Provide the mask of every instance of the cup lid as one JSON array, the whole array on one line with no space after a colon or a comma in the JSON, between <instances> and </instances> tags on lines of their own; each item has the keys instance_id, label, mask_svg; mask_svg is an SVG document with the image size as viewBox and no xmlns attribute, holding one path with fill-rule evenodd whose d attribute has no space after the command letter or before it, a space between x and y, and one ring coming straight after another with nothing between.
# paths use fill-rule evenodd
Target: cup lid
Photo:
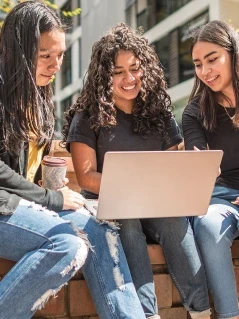
<instances>
[{"instance_id":1,"label":"cup lid","mask_svg":"<svg viewBox=\"0 0 239 319\"><path fill-rule=\"evenodd\" d=\"M42 164L49 166L55 166L60 167L65 166L67 165L67 161L65 159L58 157L47 156L49 155L43 157Z\"/></svg>"}]
</instances>

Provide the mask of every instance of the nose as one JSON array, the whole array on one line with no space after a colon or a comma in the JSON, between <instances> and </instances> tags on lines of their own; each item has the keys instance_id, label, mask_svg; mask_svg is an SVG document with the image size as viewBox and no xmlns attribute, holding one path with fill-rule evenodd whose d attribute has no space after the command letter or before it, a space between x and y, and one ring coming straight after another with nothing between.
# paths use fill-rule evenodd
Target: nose
<instances>
[{"instance_id":1,"label":"nose","mask_svg":"<svg viewBox=\"0 0 239 319\"><path fill-rule=\"evenodd\" d=\"M131 72L127 72L125 76L125 78L127 82L131 82L135 80L135 78Z\"/></svg>"},{"instance_id":2,"label":"nose","mask_svg":"<svg viewBox=\"0 0 239 319\"><path fill-rule=\"evenodd\" d=\"M62 62L59 58L55 58L57 59L53 59L55 60L53 61L52 62L49 66L49 69L55 72L59 71L61 67Z\"/></svg>"},{"instance_id":3,"label":"nose","mask_svg":"<svg viewBox=\"0 0 239 319\"><path fill-rule=\"evenodd\" d=\"M211 68L207 66L203 66L202 69L202 75L206 75L212 71L212 69Z\"/></svg>"}]
</instances>

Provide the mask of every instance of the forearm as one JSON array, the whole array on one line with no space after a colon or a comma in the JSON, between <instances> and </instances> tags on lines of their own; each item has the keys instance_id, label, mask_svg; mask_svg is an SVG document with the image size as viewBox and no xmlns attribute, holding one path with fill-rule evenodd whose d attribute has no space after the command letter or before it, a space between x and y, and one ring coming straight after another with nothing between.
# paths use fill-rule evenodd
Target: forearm
<instances>
[{"instance_id":1,"label":"forearm","mask_svg":"<svg viewBox=\"0 0 239 319\"><path fill-rule=\"evenodd\" d=\"M82 189L91 192L95 194L99 194L101 179L102 174L94 171L88 171L88 172L83 175L84 176L79 176L79 174L76 174L77 179L78 183L81 188Z\"/></svg>"},{"instance_id":2,"label":"forearm","mask_svg":"<svg viewBox=\"0 0 239 319\"><path fill-rule=\"evenodd\" d=\"M200 150L204 150L208 148L207 143L206 137L202 127L198 121L194 118L191 117L186 114L184 114L182 124L183 132L185 147L186 150L193 150L195 146Z\"/></svg>"},{"instance_id":3,"label":"forearm","mask_svg":"<svg viewBox=\"0 0 239 319\"><path fill-rule=\"evenodd\" d=\"M28 181L17 173L7 166L4 162L0 161L0 190L5 191L1 194L7 193L12 195L16 195L21 198L31 201L33 201L46 207L49 209L58 211L62 209L63 205L63 197L61 193L62 192L47 190L36 185Z\"/></svg>"}]
</instances>

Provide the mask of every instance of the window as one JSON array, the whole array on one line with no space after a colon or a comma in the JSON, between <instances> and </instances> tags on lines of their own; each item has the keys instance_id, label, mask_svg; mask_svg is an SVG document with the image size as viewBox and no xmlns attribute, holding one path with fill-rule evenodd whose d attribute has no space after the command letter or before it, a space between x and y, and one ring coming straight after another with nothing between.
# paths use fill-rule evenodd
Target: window
<instances>
[{"instance_id":1,"label":"window","mask_svg":"<svg viewBox=\"0 0 239 319\"><path fill-rule=\"evenodd\" d=\"M61 75L61 84L62 88L63 88L68 85L72 83L72 73L71 56L71 47L69 47L65 53L65 56L63 60Z\"/></svg>"},{"instance_id":2,"label":"window","mask_svg":"<svg viewBox=\"0 0 239 319\"><path fill-rule=\"evenodd\" d=\"M67 27L67 31L69 34L72 30L73 22L73 18L71 16L67 16L63 13L66 12L66 13L72 11L72 7L71 2L72 1L68 0L65 5L61 8L61 17L64 23L65 23Z\"/></svg>"},{"instance_id":3,"label":"window","mask_svg":"<svg viewBox=\"0 0 239 319\"><path fill-rule=\"evenodd\" d=\"M148 0L148 17L149 15L148 23L148 27L149 29L156 25L156 24L160 22L171 14L179 9L186 4L192 0Z\"/></svg>"},{"instance_id":4,"label":"window","mask_svg":"<svg viewBox=\"0 0 239 319\"><path fill-rule=\"evenodd\" d=\"M147 31L148 27L147 18L147 11L146 9L144 10L139 14L137 16L137 27L143 27L143 30L146 31Z\"/></svg>"},{"instance_id":5,"label":"window","mask_svg":"<svg viewBox=\"0 0 239 319\"><path fill-rule=\"evenodd\" d=\"M81 24L81 12L80 14L76 16L77 20L77 25L80 26ZM77 8L81 8L81 0L77 0Z\"/></svg>"},{"instance_id":6,"label":"window","mask_svg":"<svg viewBox=\"0 0 239 319\"><path fill-rule=\"evenodd\" d=\"M77 15L66 15L62 12L69 13L76 10L77 8L81 8L81 0L68 0L65 5L61 8L61 16L64 22L68 28L67 27L67 32L69 33L73 31L76 27L81 25L81 13Z\"/></svg>"},{"instance_id":7,"label":"window","mask_svg":"<svg viewBox=\"0 0 239 319\"><path fill-rule=\"evenodd\" d=\"M61 101L60 108L60 116L61 117L57 118L56 122L56 126L58 129L58 131L61 131L64 123L64 113L72 104L72 96L69 96L69 97Z\"/></svg>"},{"instance_id":8,"label":"window","mask_svg":"<svg viewBox=\"0 0 239 319\"><path fill-rule=\"evenodd\" d=\"M194 68L189 50L190 46L190 33L191 33L197 28L205 24L209 21L209 15L207 11L199 16L190 21L181 27L179 29L179 72L180 82L181 82L193 77L194 73Z\"/></svg>"},{"instance_id":9,"label":"window","mask_svg":"<svg viewBox=\"0 0 239 319\"><path fill-rule=\"evenodd\" d=\"M137 13L136 8L136 3L135 0L132 4L131 2L130 4L126 9L126 21L127 25L128 25L135 29L137 28L137 16L136 11Z\"/></svg>"},{"instance_id":10,"label":"window","mask_svg":"<svg viewBox=\"0 0 239 319\"><path fill-rule=\"evenodd\" d=\"M209 15L208 11L191 20L187 23L178 28L177 28L172 31L166 36L153 43L155 47L157 53L164 70L165 78L167 82L169 87L176 85L193 77L194 73L194 68L191 57L190 52L190 34L196 28L201 26L205 24L209 21Z\"/></svg>"},{"instance_id":11,"label":"window","mask_svg":"<svg viewBox=\"0 0 239 319\"><path fill-rule=\"evenodd\" d=\"M158 56L164 72L165 78L168 83L169 79L169 36L165 36L158 41L154 43L153 44L154 47Z\"/></svg>"}]
</instances>

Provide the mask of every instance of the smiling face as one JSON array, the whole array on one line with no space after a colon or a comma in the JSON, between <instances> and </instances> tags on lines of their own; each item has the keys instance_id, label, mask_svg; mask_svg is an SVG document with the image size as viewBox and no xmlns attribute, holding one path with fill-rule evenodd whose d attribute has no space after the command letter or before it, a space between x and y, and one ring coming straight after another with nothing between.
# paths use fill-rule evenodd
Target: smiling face
<instances>
[{"instance_id":1,"label":"smiling face","mask_svg":"<svg viewBox=\"0 0 239 319\"><path fill-rule=\"evenodd\" d=\"M50 32L46 32L41 35L38 55L37 59L36 78L36 84L39 86L46 86L53 78L55 73L60 70L62 63L65 50L65 33L56 29L55 29Z\"/></svg>"},{"instance_id":2,"label":"smiling face","mask_svg":"<svg viewBox=\"0 0 239 319\"><path fill-rule=\"evenodd\" d=\"M234 101L234 98L232 82L232 78L231 57L228 51L219 45L208 42L197 42L194 46L192 52L192 56L195 67L195 71L198 78L215 92L222 92L226 96L232 101Z\"/></svg>"},{"instance_id":3,"label":"smiling face","mask_svg":"<svg viewBox=\"0 0 239 319\"><path fill-rule=\"evenodd\" d=\"M116 106L127 113L131 113L132 112L136 97L137 97L140 91L142 83L141 78L143 73L140 67L140 61L134 56L133 52L129 51L121 51L118 55L115 62L115 67L113 75L113 86L114 98Z\"/></svg>"}]
</instances>

